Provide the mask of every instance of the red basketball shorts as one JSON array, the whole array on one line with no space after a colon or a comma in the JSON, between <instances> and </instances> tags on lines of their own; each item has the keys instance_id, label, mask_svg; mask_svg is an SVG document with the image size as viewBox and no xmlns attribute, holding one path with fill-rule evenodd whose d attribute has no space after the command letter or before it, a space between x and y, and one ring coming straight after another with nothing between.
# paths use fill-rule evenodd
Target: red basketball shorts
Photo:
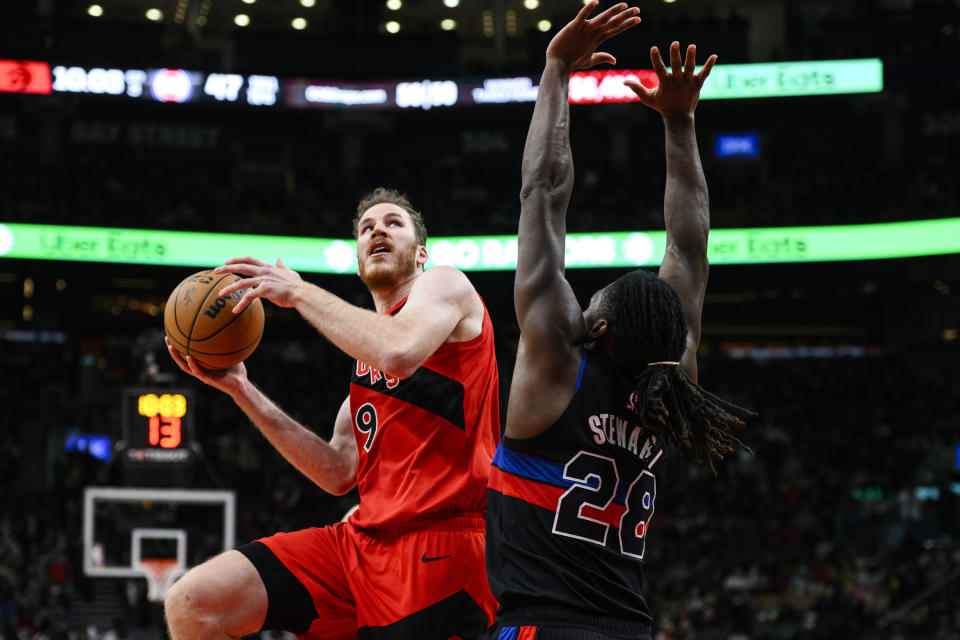
<instances>
[{"instance_id":1,"label":"red basketball shorts","mask_svg":"<svg viewBox=\"0 0 960 640\"><path fill-rule=\"evenodd\" d=\"M398 639L437 640L478 638L493 624L497 605L486 580L484 517L480 514L459 514L452 517L429 516L390 529L356 529L349 522L269 536L239 549L255 564L268 590L269 608L264 629L286 629L302 638L345 639Z\"/></svg>"}]
</instances>

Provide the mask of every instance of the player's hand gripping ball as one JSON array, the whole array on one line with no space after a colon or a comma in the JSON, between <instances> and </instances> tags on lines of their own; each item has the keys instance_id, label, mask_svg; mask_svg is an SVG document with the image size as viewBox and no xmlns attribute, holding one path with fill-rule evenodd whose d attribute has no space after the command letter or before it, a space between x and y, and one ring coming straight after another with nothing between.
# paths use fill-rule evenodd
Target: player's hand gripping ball
<instances>
[{"instance_id":1,"label":"player's hand gripping ball","mask_svg":"<svg viewBox=\"0 0 960 640\"><path fill-rule=\"evenodd\" d=\"M235 274L216 274L212 269L193 274L182 281L172 292L167 302L164 313L164 326L166 334L176 351L183 356L192 356L202 368L209 370L222 370L238 364L254 352L261 339L264 327L264 313L261 299L256 299L241 312L234 315L232 309L239 302L246 290L240 290L223 297L218 296L219 290L242 278Z\"/></svg>"}]
</instances>

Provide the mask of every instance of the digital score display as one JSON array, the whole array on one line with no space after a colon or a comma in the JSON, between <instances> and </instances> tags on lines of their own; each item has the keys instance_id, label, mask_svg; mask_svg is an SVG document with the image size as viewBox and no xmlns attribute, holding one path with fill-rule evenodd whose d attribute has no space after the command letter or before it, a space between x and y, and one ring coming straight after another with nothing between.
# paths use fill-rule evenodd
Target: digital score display
<instances>
[{"instance_id":1,"label":"digital score display","mask_svg":"<svg viewBox=\"0 0 960 640\"><path fill-rule=\"evenodd\" d=\"M150 99L164 103L186 103L209 102L234 103L255 106L273 106L277 104L280 86L278 77L263 75L245 75L220 73L204 73L174 68L150 69L85 68L76 66L57 65L52 68L52 92L57 93L68 93L115 96Z\"/></svg>"},{"instance_id":2,"label":"digital score display","mask_svg":"<svg viewBox=\"0 0 960 640\"><path fill-rule=\"evenodd\" d=\"M167 389L160 390L148 389L126 389L123 394L123 441L124 455L127 462L153 464L177 464L186 462L190 458L193 423L192 396L189 390Z\"/></svg>"}]
</instances>

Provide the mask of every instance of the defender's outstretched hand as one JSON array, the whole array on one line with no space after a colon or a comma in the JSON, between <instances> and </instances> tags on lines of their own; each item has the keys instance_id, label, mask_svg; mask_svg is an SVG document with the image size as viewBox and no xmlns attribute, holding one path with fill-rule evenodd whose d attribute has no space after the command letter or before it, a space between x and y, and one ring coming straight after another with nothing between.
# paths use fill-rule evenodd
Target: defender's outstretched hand
<instances>
[{"instance_id":1,"label":"defender's outstretched hand","mask_svg":"<svg viewBox=\"0 0 960 640\"><path fill-rule=\"evenodd\" d=\"M664 117L689 114L694 112L698 103L701 89L717 59L715 54L709 57L699 72L694 73L696 62L696 45L690 44L687 49L685 63L681 66L680 47L679 42L674 41L670 48L670 59L672 72L668 72L657 47L652 47L650 52L652 65L659 81L657 88L649 89L634 79L625 80L624 84L633 90L644 104L659 112Z\"/></svg>"},{"instance_id":2,"label":"defender's outstretched hand","mask_svg":"<svg viewBox=\"0 0 960 640\"><path fill-rule=\"evenodd\" d=\"M252 257L227 259L224 266L215 268L215 273L235 273L249 276L223 288L218 294L222 297L237 291L247 289L241 299L233 308L233 313L239 313L257 298L265 298L281 307L292 307L295 303L295 296L299 287L304 282L299 274L288 268L279 257L275 266Z\"/></svg>"},{"instance_id":3,"label":"defender's outstretched hand","mask_svg":"<svg viewBox=\"0 0 960 640\"><path fill-rule=\"evenodd\" d=\"M552 58L561 61L569 70L586 69L602 63L615 64L616 60L610 53L596 52L597 47L606 40L638 24L641 20L637 16L639 9L635 7L629 7L625 2L615 5L593 18L587 17L598 5L597 0L591 0L582 9L574 19L560 30L553 38L547 48L546 55L548 60Z\"/></svg>"}]
</instances>

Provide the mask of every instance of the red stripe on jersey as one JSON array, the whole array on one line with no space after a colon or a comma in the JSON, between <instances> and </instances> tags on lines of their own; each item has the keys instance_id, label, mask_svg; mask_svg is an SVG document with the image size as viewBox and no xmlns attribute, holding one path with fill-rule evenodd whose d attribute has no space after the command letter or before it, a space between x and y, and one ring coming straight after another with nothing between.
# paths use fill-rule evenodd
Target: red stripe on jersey
<instances>
[{"instance_id":1,"label":"red stripe on jersey","mask_svg":"<svg viewBox=\"0 0 960 640\"><path fill-rule=\"evenodd\" d=\"M608 524L619 529L621 519L625 510L625 506L612 502L604 511L588 505L584 505L580 512L582 517L591 519Z\"/></svg>"},{"instance_id":2,"label":"red stripe on jersey","mask_svg":"<svg viewBox=\"0 0 960 640\"><path fill-rule=\"evenodd\" d=\"M558 501L566 489L524 479L505 472L496 467L491 467L488 488L504 495L516 498L533 505L552 511L556 510Z\"/></svg>"},{"instance_id":3,"label":"red stripe on jersey","mask_svg":"<svg viewBox=\"0 0 960 640\"><path fill-rule=\"evenodd\" d=\"M496 467L491 467L488 488L504 495L516 498L533 505L552 511L556 511L559 499L568 489L525 479L503 471ZM582 517L597 521L619 528L621 519L625 510L625 506L612 501L609 506L604 510L584 504L579 512Z\"/></svg>"},{"instance_id":4,"label":"red stripe on jersey","mask_svg":"<svg viewBox=\"0 0 960 640\"><path fill-rule=\"evenodd\" d=\"M537 632L537 627L533 626L523 626L519 628L518 633L515 640L534 640Z\"/></svg>"}]
</instances>

